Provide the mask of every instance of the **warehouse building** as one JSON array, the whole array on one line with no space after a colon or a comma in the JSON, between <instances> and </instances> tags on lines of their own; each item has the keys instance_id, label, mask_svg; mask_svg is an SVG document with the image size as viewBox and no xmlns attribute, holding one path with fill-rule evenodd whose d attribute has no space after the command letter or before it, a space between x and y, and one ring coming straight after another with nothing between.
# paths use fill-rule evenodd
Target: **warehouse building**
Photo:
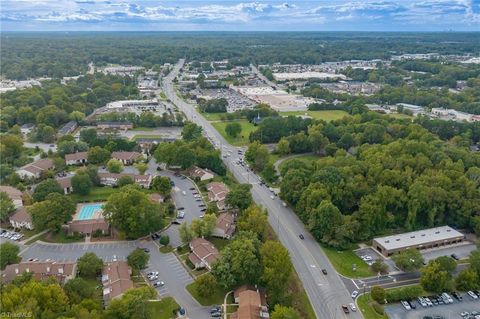
<instances>
[{"instance_id":1,"label":"warehouse building","mask_svg":"<svg viewBox=\"0 0 480 319\"><path fill-rule=\"evenodd\" d=\"M461 233L448 226L442 226L423 230L400 234L383 237L375 238L372 245L378 252L387 257L407 249L413 248L421 250L428 249L455 244L463 241L465 236Z\"/></svg>"}]
</instances>

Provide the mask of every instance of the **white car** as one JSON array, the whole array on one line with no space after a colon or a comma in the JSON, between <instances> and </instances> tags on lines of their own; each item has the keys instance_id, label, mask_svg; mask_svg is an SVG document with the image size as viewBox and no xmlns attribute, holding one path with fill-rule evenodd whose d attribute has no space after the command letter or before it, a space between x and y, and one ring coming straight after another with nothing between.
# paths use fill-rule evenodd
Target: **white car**
<instances>
[{"instance_id":1,"label":"white car","mask_svg":"<svg viewBox=\"0 0 480 319\"><path fill-rule=\"evenodd\" d=\"M117 260L117 256L115 255L114 254L112 259L115 263Z\"/></svg>"},{"instance_id":2,"label":"white car","mask_svg":"<svg viewBox=\"0 0 480 319\"><path fill-rule=\"evenodd\" d=\"M156 275L157 277L159 274L160 273L156 271L152 271L152 272L147 273L147 277L154 276Z\"/></svg>"},{"instance_id":3,"label":"white car","mask_svg":"<svg viewBox=\"0 0 480 319\"><path fill-rule=\"evenodd\" d=\"M158 279L158 275L152 275L154 276L150 276L147 278L151 281L157 280Z\"/></svg>"},{"instance_id":4,"label":"white car","mask_svg":"<svg viewBox=\"0 0 480 319\"><path fill-rule=\"evenodd\" d=\"M162 281L158 281L152 284L154 285L152 286L157 287L161 287L165 285L166 284Z\"/></svg>"},{"instance_id":5,"label":"white car","mask_svg":"<svg viewBox=\"0 0 480 319\"><path fill-rule=\"evenodd\" d=\"M432 301L427 297L424 297L424 301L426 302L428 307L432 307L433 305Z\"/></svg>"},{"instance_id":6,"label":"white car","mask_svg":"<svg viewBox=\"0 0 480 319\"><path fill-rule=\"evenodd\" d=\"M401 301L401 303L404 307L406 310L411 310L411 307L407 301Z\"/></svg>"},{"instance_id":7,"label":"white car","mask_svg":"<svg viewBox=\"0 0 480 319\"><path fill-rule=\"evenodd\" d=\"M478 300L478 296L472 291L468 291L467 294L472 298L476 300L477 298Z\"/></svg>"},{"instance_id":8,"label":"white car","mask_svg":"<svg viewBox=\"0 0 480 319\"><path fill-rule=\"evenodd\" d=\"M350 303L349 306L352 311L355 312L357 311L357 309L354 303Z\"/></svg>"},{"instance_id":9,"label":"white car","mask_svg":"<svg viewBox=\"0 0 480 319\"><path fill-rule=\"evenodd\" d=\"M372 257L368 255L365 255L360 257L365 261L371 261L374 259Z\"/></svg>"},{"instance_id":10,"label":"white car","mask_svg":"<svg viewBox=\"0 0 480 319\"><path fill-rule=\"evenodd\" d=\"M276 196L272 195L270 197L272 200L276 198L274 197Z\"/></svg>"},{"instance_id":11,"label":"white car","mask_svg":"<svg viewBox=\"0 0 480 319\"><path fill-rule=\"evenodd\" d=\"M356 290L352 292L351 297L355 299L358 295L359 294L358 291L357 292Z\"/></svg>"}]
</instances>

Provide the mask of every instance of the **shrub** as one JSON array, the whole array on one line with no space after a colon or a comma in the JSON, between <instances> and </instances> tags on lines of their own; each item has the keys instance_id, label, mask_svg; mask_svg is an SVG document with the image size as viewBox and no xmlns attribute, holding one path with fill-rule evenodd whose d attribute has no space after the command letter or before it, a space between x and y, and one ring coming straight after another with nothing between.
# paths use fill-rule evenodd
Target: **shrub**
<instances>
[{"instance_id":1,"label":"shrub","mask_svg":"<svg viewBox=\"0 0 480 319\"><path fill-rule=\"evenodd\" d=\"M410 286L402 288L387 290L386 291L386 298L389 303L401 301L399 300L411 299L415 298L424 294L424 290L419 286L418 285L416 286Z\"/></svg>"},{"instance_id":2,"label":"shrub","mask_svg":"<svg viewBox=\"0 0 480 319\"><path fill-rule=\"evenodd\" d=\"M159 243L165 246L169 244L170 240L168 235L162 235L159 242L161 242Z\"/></svg>"}]
</instances>

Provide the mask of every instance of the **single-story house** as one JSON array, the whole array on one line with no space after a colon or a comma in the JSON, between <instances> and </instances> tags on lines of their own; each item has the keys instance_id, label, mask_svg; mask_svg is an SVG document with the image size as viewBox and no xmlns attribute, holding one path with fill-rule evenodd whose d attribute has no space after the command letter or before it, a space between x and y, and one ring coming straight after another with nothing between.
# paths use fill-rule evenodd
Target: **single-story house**
<instances>
[{"instance_id":1,"label":"single-story house","mask_svg":"<svg viewBox=\"0 0 480 319\"><path fill-rule=\"evenodd\" d=\"M106 263L103 269L102 274L103 294L103 298L106 304L113 299L122 296L125 291L129 289L134 287L133 282L130 277L132 272L126 261L116 261L114 262Z\"/></svg>"},{"instance_id":2,"label":"single-story house","mask_svg":"<svg viewBox=\"0 0 480 319\"><path fill-rule=\"evenodd\" d=\"M55 179L63 190L65 195L69 194L73 192L73 189L71 181L71 177L61 177L63 178L59 178Z\"/></svg>"},{"instance_id":3,"label":"single-story house","mask_svg":"<svg viewBox=\"0 0 480 319\"><path fill-rule=\"evenodd\" d=\"M66 165L80 165L87 164L88 160L88 152L77 152L75 153L67 154L65 155L65 159Z\"/></svg>"},{"instance_id":4,"label":"single-story house","mask_svg":"<svg viewBox=\"0 0 480 319\"><path fill-rule=\"evenodd\" d=\"M98 219L76 220L67 223L67 230L70 235L77 233L86 235L90 235L94 233L99 230L103 234L108 234L110 230L110 225L106 220L102 218L98 218Z\"/></svg>"},{"instance_id":5,"label":"single-story house","mask_svg":"<svg viewBox=\"0 0 480 319\"><path fill-rule=\"evenodd\" d=\"M44 158L46 159L41 159L34 162L26 165L17 170L16 172L22 179L29 178L38 178L40 177L42 172L53 168L54 167L53 160L48 158Z\"/></svg>"},{"instance_id":6,"label":"single-story house","mask_svg":"<svg viewBox=\"0 0 480 319\"><path fill-rule=\"evenodd\" d=\"M100 183L103 185L108 186L113 186L117 185L119 179L123 176L130 176L134 181L137 184L143 188L149 188L152 180L152 176L150 175L141 175L122 173L118 174L114 173L106 173L100 172L102 173L98 173L100 179Z\"/></svg>"},{"instance_id":7,"label":"single-story house","mask_svg":"<svg viewBox=\"0 0 480 319\"><path fill-rule=\"evenodd\" d=\"M117 129L124 130L133 129L133 123L131 122L98 122L96 125L99 130L113 129Z\"/></svg>"},{"instance_id":8,"label":"single-story house","mask_svg":"<svg viewBox=\"0 0 480 319\"><path fill-rule=\"evenodd\" d=\"M130 165L134 163L136 159L137 159L142 156L142 154L138 152L112 152L111 157L113 159L115 159L121 162L125 165Z\"/></svg>"},{"instance_id":9,"label":"single-story house","mask_svg":"<svg viewBox=\"0 0 480 319\"><path fill-rule=\"evenodd\" d=\"M219 182L212 182L208 184L207 183L208 196L209 200L213 202L216 202L217 206L220 210L222 210L226 208L225 201L226 195L228 194L229 190L227 186L223 183Z\"/></svg>"},{"instance_id":10,"label":"single-story house","mask_svg":"<svg viewBox=\"0 0 480 319\"><path fill-rule=\"evenodd\" d=\"M0 186L0 192L3 192L7 194L7 195L12 201L16 209L17 208L23 206L23 196L22 198L23 193L19 190L13 187L9 186Z\"/></svg>"},{"instance_id":11,"label":"single-story house","mask_svg":"<svg viewBox=\"0 0 480 319\"><path fill-rule=\"evenodd\" d=\"M191 252L188 257L196 269L202 268L206 268L210 270L212 265L214 261L218 259L219 253L215 246L210 242L203 238L196 238L191 241L189 245Z\"/></svg>"},{"instance_id":12,"label":"single-story house","mask_svg":"<svg viewBox=\"0 0 480 319\"><path fill-rule=\"evenodd\" d=\"M2 282L7 283L11 282L15 277L24 273L25 272L33 273L33 277L38 280L44 280L52 277L62 284L75 277L76 273L76 263L72 262L58 262L52 261L46 262L36 261L38 262L31 261L33 262L22 262L18 264L12 264L7 266L3 272L2 277Z\"/></svg>"},{"instance_id":13,"label":"single-story house","mask_svg":"<svg viewBox=\"0 0 480 319\"><path fill-rule=\"evenodd\" d=\"M27 207L23 206L18 208L17 209L14 213L14 214L9 217L10 224L11 224L13 228L17 229L21 228L25 228L31 230L34 228L31 216L27 209Z\"/></svg>"},{"instance_id":14,"label":"single-story house","mask_svg":"<svg viewBox=\"0 0 480 319\"><path fill-rule=\"evenodd\" d=\"M214 178L214 173L207 169L203 169L196 166L194 166L190 169L189 174L193 179L197 179L201 181L209 180Z\"/></svg>"},{"instance_id":15,"label":"single-story house","mask_svg":"<svg viewBox=\"0 0 480 319\"><path fill-rule=\"evenodd\" d=\"M225 213L221 213L217 218L217 222L215 227L212 233L212 236L228 239L230 239L235 231L235 218L234 214L226 212Z\"/></svg>"},{"instance_id":16,"label":"single-story house","mask_svg":"<svg viewBox=\"0 0 480 319\"><path fill-rule=\"evenodd\" d=\"M269 314L265 296L265 291L257 289L254 287L245 286L241 286L234 291L234 299L238 306L238 310L230 315L230 319L256 319L269 318Z\"/></svg>"}]
</instances>

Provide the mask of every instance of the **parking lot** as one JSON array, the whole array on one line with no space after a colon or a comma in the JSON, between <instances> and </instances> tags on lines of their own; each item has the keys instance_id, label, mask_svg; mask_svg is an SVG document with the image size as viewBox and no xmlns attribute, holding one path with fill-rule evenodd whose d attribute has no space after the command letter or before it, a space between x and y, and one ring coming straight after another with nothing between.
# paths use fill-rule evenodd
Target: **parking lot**
<instances>
[{"instance_id":1,"label":"parking lot","mask_svg":"<svg viewBox=\"0 0 480 319\"><path fill-rule=\"evenodd\" d=\"M453 254L457 255L460 259L468 258L470 252L476 249L476 245L472 243L467 242L463 242L453 246L448 247L444 247L433 249L426 251L421 251L422 255L427 262L430 260L435 259L441 256L449 256Z\"/></svg>"},{"instance_id":2,"label":"parking lot","mask_svg":"<svg viewBox=\"0 0 480 319\"><path fill-rule=\"evenodd\" d=\"M361 258L367 256L371 257L371 260L369 257L368 260L364 260L369 266L375 262L376 260L380 260L387 264L389 268L388 269L388 273L393 272L398 270L395 265L393 261L389 259L385 259L380 256L379 253L372 248L364 248L356 250L355 249L355 254Z\"/></svg>"},{"instance_id":3,"label":"parking lot","mask_svg":"<svg viewBox=\"0 0 480 319\"><path fill-rule=\"evenodd\" d=\"M476 311L480 313L480 299L474 300L465 293L460 293L464 300L460 301L454 299L453 303L446 305L436 305L424 308L415 300L413 302L417 309L407 310L399 303L386 306L385 311L389 319L421 319L427 316L433 317L436 316L440 316L445 319L459 319L463 318L460 314L463 312L469 312Z\"/></svg>"}]
</instances>

